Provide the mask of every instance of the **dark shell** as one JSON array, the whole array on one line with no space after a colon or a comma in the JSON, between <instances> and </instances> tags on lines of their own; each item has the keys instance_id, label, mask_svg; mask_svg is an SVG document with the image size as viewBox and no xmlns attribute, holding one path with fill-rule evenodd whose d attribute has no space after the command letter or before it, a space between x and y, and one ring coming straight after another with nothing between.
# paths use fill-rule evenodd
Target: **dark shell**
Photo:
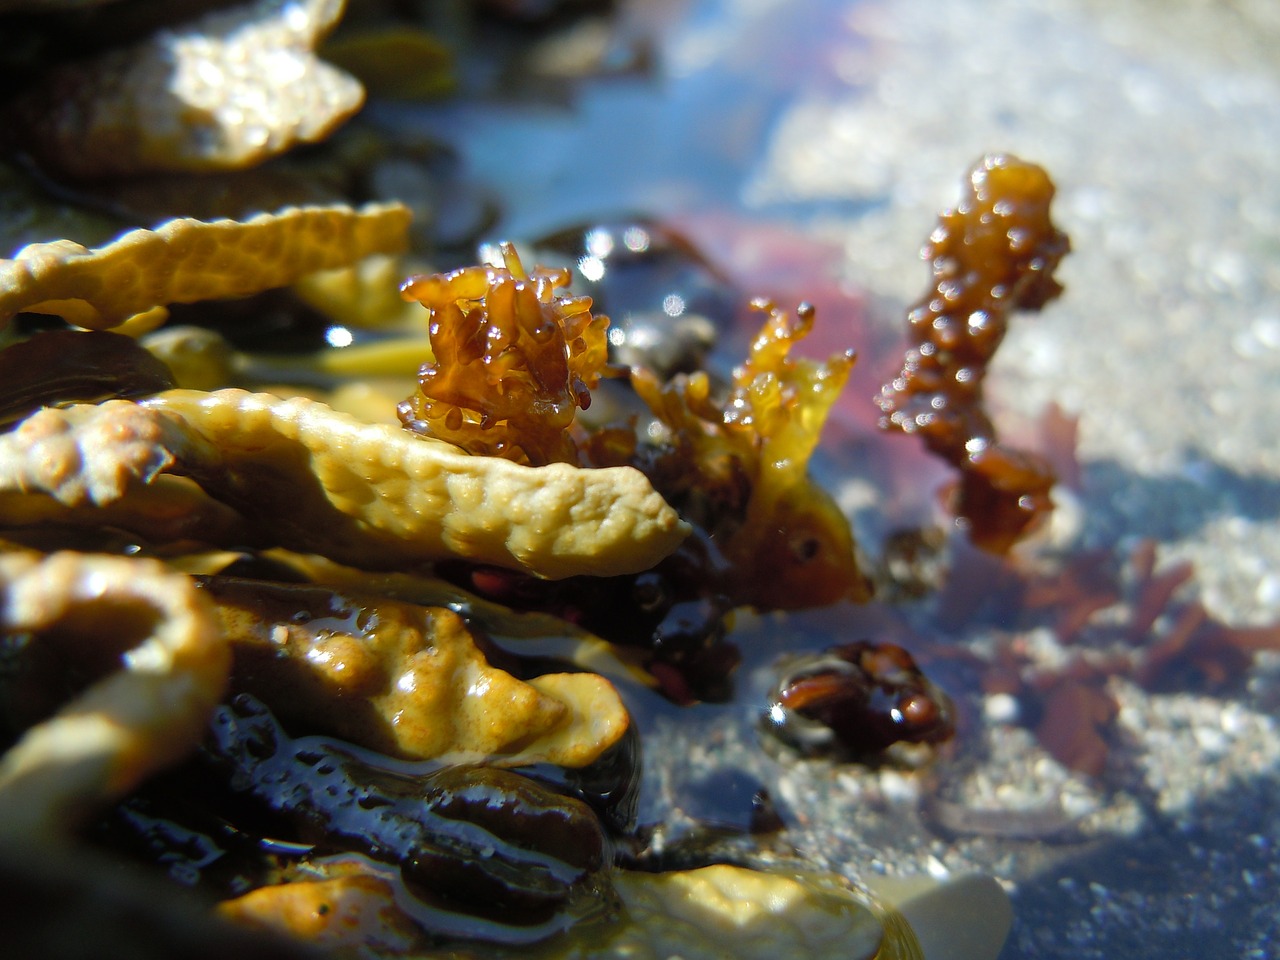
<instances>
[{"instance_id":1,"label":"dark shell","mask_svg":"<svg viewBox=\"0 0 1280 960\"><path fill-rule=\"evenodd\" d=\"M949 739L955 731L949 699L923 675L908 651L894 644L859 641L830 648L821 654L796 658L789 663L773 694L763 724L766 731L805 755L832 754L858 759L873 759L897 743L938 743Z\"/></svg>"}]
</instances>

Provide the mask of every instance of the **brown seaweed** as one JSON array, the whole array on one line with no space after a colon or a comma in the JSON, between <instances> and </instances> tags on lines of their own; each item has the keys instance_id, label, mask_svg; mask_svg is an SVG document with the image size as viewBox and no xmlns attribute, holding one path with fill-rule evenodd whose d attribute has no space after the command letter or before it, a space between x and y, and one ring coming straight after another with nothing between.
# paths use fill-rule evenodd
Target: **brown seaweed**
<instances>
[{"instance_id":1,"label":"brown seaweed","mask_svg":"<svg viewBox=\"0 0 1280 960\"><path fill-rule=\"evenodd\" d=\"M644 439L625 429L603 429L591 435L585 447L588 458L598 465L629 463L638 467L698 532L700 558L684 557L684 565L699 570L704 594L722 594L733 604L762 610L797 609L869 597L869 584L859 569L850 526L831 496L809 477L808 468L829 410L846 382L856 359L852 349L819 362L792 355L793 348L811 332L818 312L805 302L792 313L762 299L751 304L764 318L746 360L735 369L727 397L716 399L707 373L681 374L664 383L644 367L632 371L631 384L663 427Z\"/></svg>"},{"instance_id":2,"label":"brown seaweed","mask_svg":"<svg viewBox=\"0 0 1280 960\"><path fill-rule=\"evenodd\" d=\"M922 252L933 271L933 285L908 313L909 348L900 375L884 385L879 396L881 429L920 435L928 449L961 472L950 506L975 545L1001 554L1034 528L1053 506L1048 493L1056 479L1048 463L1038 455L1001 444L983 403L983 383L988 367L1005 334L1011 312L1040 309L1062 291L1052 272L1069 249L1068 237L1054 226L1048 211L1055 189L1044 169L1006 154L986 155L970 170L967 192L955 210L944 211Z\"/></svg>"},{"instance_id":3,"label":"brown seaweed","mask_svg":"<svg viewBox=\"0 0 1280 960\"><path fill-rule=\"evenodd\" d=\"M586 408L606 363L605 317L592 317L590 298L558 296L556 290L568 285L568 270L537 269L527 274L513 247L503 245L504 267L466 267L447 274L411 277L401 288L406 299L419 301L430 311L429 332L434 359L422 365L418 390L398 408L400 419L410 431L452 443L473 454L502 457L535 467L555 462L578 463L578 455L569 430L577 410Z\"/></svg>"},{"instance_id":4,"label":"brown seaweed","mask_svg":"<svg viewBox=\"0 0 1280 960\"><path fill-rule=\"evenodd\" d=\"M74 402L98 402L112 398L133 398L169 389L175 385L172 374L165 364L129 337L107 332L54 330L40 333L3 349L0 353L0 428L6 428L46 405Z\"/></svg>"}]
</instances>

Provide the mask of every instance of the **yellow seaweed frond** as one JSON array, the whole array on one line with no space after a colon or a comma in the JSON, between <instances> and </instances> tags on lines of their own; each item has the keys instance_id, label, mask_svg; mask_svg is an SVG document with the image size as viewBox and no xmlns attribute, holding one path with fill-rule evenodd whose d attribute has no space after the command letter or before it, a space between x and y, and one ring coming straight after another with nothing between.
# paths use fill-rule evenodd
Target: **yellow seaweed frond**
<instances>
[{"instance_id":1,"label":"yellow seaweed frond","mask_svg":"<svg viewBox=\"0 0 1280 960\"><path fill-rule=\"evenodd\" d=\"M179 759L200 742L210 712L226 688L231 654L207 599L199 595L188 577L170 572L157 560L60 553L47 557L16 551L0 557L0 632L31 635L33 644L79 645L82 665L110 662L106 651L117 650L120 669L99 679L49 718L31 727L0 759L0 837L28 842L32 836L65 834L96 807L116 801L156 771Z\"/></svg>"},{"instance_id":2,"label":"yellow seaweed frond","mask_svg":"<svg viewBox=\"0 0 1280 960\"><path fill-rule=\"evenodd\" d=\"M792 348L811 331L815 310L804 303L793 315L761 299L751 305L766 316L745 363L735 369L730 394L722 406L712 398L710 380L704 372L678 376L665 383L645 368L632 370L632 382L638 394L672 433L672 445L655 466L659 488L679 507L681 514L708 531L730 565L724 589L735 601L762 609L795 609L848 599L866 600L869 586L858 568L849 522L829 495L808 476L808 465L827 417L854 365L853 351L833 355L824 362L790 356Z\"/></svg>"},{"instance_id":3,"label":"yellow seaweed frond","mask_svg":"<svg viewBox=\"0 0 1280 960\"><path fill-rule=\"evenodd\" d=\"M204 587L216 602L225 633L235 649L237 686L263 699L279 716L389 755L418 760L441 759L509 766L545 762L571 767L586 766L619 740L628 727L628 715L611 683L591 673L549 674L523 681L489 664L462 618L447 607L416 605L353 591L214 577ZM299 611L311 611L313 619L299 618Z\"/></svg>"},{"instance_id":4,"label":"yellow seaweed frond","mask_svg":"<svg viewBox=\"0 0 1280 960\"><path fill-rule=\"evenodd\" d=\"M367 424L312 400L226 389L213 392L176 390L160 393L141 404L125 401L42 409L0 439L0 502L51 499L70 509L112 506L154 486L164 473L190 477L211 497L235 509L251 523L259 541L317 553L372 569L387 569L454 557L498 565L553 579L583 574L606 576L646 570L673 550L690 530L641 473L633 468L586 469L558 463L535 469L497 458L472 456L444 442L418 438L390 424Z\"/></svg>"},{"instance_id":5,"label":"yellow seaweed frond","mask_svg":"<svg viewBox=\"0 0 1280 960\"><path fill-rule=\"evenodd\" d=\"M27 245L12 260L0 260L0 321L23 311L57 314L75 325L96 329L111 329L138 313L167 304L244 296L288 284L316 271L346 266L369 254L395 252L406 244L410 213L400 204L372 204L356 209L344 206L288 208L241 222L230 220L207 222L183 218L172 220L153 230L133 230L101 248L89 249L68 240Z\"/></svg>"}]
</instances>

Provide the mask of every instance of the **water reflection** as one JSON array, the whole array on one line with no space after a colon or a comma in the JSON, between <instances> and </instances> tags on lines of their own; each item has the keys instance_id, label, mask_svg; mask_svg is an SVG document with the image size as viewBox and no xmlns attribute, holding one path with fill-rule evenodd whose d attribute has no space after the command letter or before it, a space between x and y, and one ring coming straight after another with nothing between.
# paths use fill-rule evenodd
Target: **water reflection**
<instances>
[{"instance_id":1,"label":"water reflection","mask_svg":"<svg viewBox=\"0 0 1280 960\"><path fill-rule=\"evenodd\" d=\"M506 237L533 236L558 226L622 210L641 210L659 216L743 204L745 187L771 142L776 124L784 110L800 96L824 89L847 89L835 50L850 37L847 2L790 3L776 0L748 5L721 0L693 0L685 3L628 4L614 27L616 35L652 37L653 74L616 76L577 83L566 103L556 98L533 99L497 88L488 98L421 106L384 104L373 107L373 116L400 129L412 128L458 146L471 177L497 190L503 213L496 229Z\"/></svg>"}]
</instances>

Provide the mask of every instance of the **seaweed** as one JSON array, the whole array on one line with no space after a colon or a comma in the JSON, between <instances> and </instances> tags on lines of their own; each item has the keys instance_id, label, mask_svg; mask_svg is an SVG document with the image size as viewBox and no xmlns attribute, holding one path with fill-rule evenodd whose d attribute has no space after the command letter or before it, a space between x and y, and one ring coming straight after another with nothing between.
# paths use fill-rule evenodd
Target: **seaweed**
<instances>
[{"instance_id":1,"label":"seaweed","mask_svg":"<svg viewBox=\"0 0 1280 960\"><path fill-rule=\"evenodd\" d=\"M1063 290L1052 274L1069 249L1069 239L1051 222L1049 209L1055 188L1044 169L1006 154L982 157L970 170L966 194L955 209L943 212L921 255L931 263L934 284L908 312L909 347L900 374L882 387L878 400L881 429L919 435L929 450L956 468L960 474L950 506L976 546L1001 554L1036 527L1053 507L1049 494L1056 477L1046 460L1036 454L1001 444L983 404L983 382L990 363L1006 333L1010 315L1017 310L1039 311Z\"/></svg>"},{"instance_id":2,"label":"seaweed","mask_svg":"<svg viewBox=\"0 0 1280 960\"><path fill-rule=\"evenodd\" d=\"M397 409L402 423L413 432L451 443L476 455L502 457L535 467L555 462L578 463L577 451L569 431L577 410L590 406L590 389L598 383L607 358L606 318L592 316L590 298L556 296L556 290L568 284L568 270L537 269L527 275L513 246L503 245L504 266L465 267L447 274L411 277L402 287L404 298L421 302L430 312L429 332L434 359L421 366L418 390Z\"/></svg>"},{"instance_id":3,"label":"seaweed","mask_svg":"<svg viewBox=\"0 0 1280 960\"><path fill-rule=\"evenodd\" d=\"M362 755L347 745L314 737L290 739L260 702L243 694L215 711L207 751L211 762L246 795L293 826L297 840L316 837L329 849L357 851L397 867L413 896L439 908L438 931L456 935L466 931L468 914L481 920L476 926L503 941L540 940L586 915L609 909L608 883L609 847L597 817L583 801L558 794L519 774L481 766L449 765L428 772L372 755Z\"/></svg>"}]
</instances>

